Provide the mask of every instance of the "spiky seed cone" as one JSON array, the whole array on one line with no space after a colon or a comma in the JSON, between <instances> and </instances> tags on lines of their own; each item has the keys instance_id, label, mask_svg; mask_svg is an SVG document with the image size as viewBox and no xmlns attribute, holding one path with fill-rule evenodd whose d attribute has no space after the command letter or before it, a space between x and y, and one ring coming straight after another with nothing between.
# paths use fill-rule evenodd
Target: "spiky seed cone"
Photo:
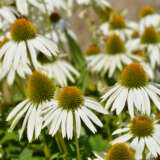
<instances>
[{"instance_id":1,"label":"spiky seed cone","mask_svg":"<svg viewBox=\"0 0 160 160\"><path fill-rule=\"evenodd\" d=\"M59 92L58 97L59 106L63 108L64 109L69 110L73 110L78 108L83 104L84 100L81 90L76 87L72 86L69 86L64 88Z\"/></svg>"},{"instance_id":2,"label":"spiky seed cone","mask_svg":"<svg viewBox=\"0 0 160 160\"><path fill-rule=\"evenodd\" d=\"M100 53L100 48L96 45L90 45L87 49L85 53L87 54L85 55L91 56L89 55L94 55Z\"/></svg>"},{"instance_id":3,"label":"spiky seed cone","mask_svg":"<svg viewBox=\"0 0 160 160\"><path fill-rule=\"evenodd\" d=\"M117 143L113 145L108 152L106 156L105 160L135 160L132 150L125 144L123 143Z\"/></svg>"},{"instance_id":4,"label":"spiky seed cone","mask_svg":"<svg viewBox=\"0 0 160 160\"><path fill-rule=\"evenodd\" d=\"M139 18L141 18L145 17L149 15L155 14L155 11L152 7L148 6L143 6L145 7L141 8L139 15Z\"/></svg>"},{"instance_id":5,"label":"spiky seed cone","mask_svg":"<svg viewBox=\"0 0 160 160\"><path fill-rule=\"evenodd\" d=\"M160 42L160 35L153 26L148 26L150 27L145 28L145 30L141 37L141 43L146 44L155 44Z\"/></svg>"},{"instance_id":6,"label":"spiky seed cone","mask_svg":"<svg viewBox=\"0 0 160 160\"><path fill-rule=\"evenodd\" d=\"M144 116L138 116L140 117L135 117L132 121L130 125L130 129L132 134L133 134L133 136L137 137L141 137L139 138L144 137L151 136L154 130L153 122L148 118Z\"/></svg>"},{"instance_id":7,"label":"spiky seed cone","mask_svg":"<svg viewBox=\"0 0 160 160\"><path fill-rule=\"evenodd\" d=\"M48 78L45 74L35 71L34 71L30 77L29 77L27 89L27 95L30 100L34 103L37 104L42 103L48 101L50 101L54 96L55 88L56 88L54 83L52 79Z\"/></svg>"},{"instance_id":8,"label":"spiky seed cone","mask_svg":"<svg viewBox=\"0 0 160 160\"><path fill-rule=\"evenodd\" d=\"M122 71L120 78L120 81L122 85L128 88L137 88L142 87L146 85L147 85L148 81L148 77L146 72L145 71L142 66L137 63L133 63L129 65Z\"/></svg>"},{"instance_id":9,"label":"spiky seed cone","mask_svg":"<svg viewBox=\"0 0 160 160\"><path fill-rule=\"evenodd\" d=\"M124 29L126 26L125 20L124 19L121 15L117 14L115 15L114 15L110 23L110 29L114 29L112 30L117 29Z\"/></svg>"},{"instance_id":10,"label":"spiky seed cone","mask_svg":"<svg viewBox=\"0 0 160 160\"><path fill-rule=\"evenodd\" d=\"M121 37L116 34L114 34L112 35L111 36L107 38L105 49L105 52L108 54L114 54L112 55L117 54L124 53L126 49L125 50L125 46L124 41L120 38Z\"/></svg>"},{"instance_id":11,"label":"spiky seed cone","mask_svg":"<svg viewBox=\"0 0 160 160\"><path fill-rule=\"evenodd\" d=\"M18 42L20 41L24 41L34 38L36 35L36 30L34 26L29 21L24 18L19 18L21 19L17 19L12 26L10 31L11 35L11 37L14 41Z\"/></svg>"}]
</instances>

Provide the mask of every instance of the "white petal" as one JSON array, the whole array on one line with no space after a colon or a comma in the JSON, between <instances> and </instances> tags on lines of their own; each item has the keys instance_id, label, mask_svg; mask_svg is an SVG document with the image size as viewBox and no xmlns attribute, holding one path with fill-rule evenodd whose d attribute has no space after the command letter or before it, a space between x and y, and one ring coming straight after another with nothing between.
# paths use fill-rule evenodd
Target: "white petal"
<instances>
[{"instance_id":1,"label":"white petal","mask_svg":"<svg viewBox=\"0 0 160 160\"><path fill-rule=\"evenodd\" d=\"M76 123L77 135L79 139L80 135L81 123L80 117L78 111L76 109L75 113L75 117Z\"/></svg>"},{"instance_id":2,"label":"white petal","mask_svg":"<svg viewBox=\"0 0 160 160\"><path fill-rule=\"evenodd\" d=\"M86 115L81 109L78 109L78 112L82 120L89 129L94 133L96 132L96 129L92 123Z\"/></svg>"},{"instance_id":3,"label":"white petal","mask_svg":"<svg viewBox=\"0 0 160 160\"><path fill-rule=\"evenodd\" d=\"M27 129L27 133L28 141L31 142L33 137L35 127L36 115L36 107L32 105L32 106L29 107L34 107L28 119Z\"/></svg>"},{"instance_id":4,"label":"white petal","mask_svg":"<svg viewBox=\"0 0 160 160\"><path fill-rule=\"evenodd\" d=\"M67 117L67 135L68 139L72 139L73 135L73 115L72 111L69 111Z\"/></svg>"},{"instance_id":5,"label":"white petal","mask_svg":"<svg viewBox=\"0 0 160 160\"><path fill-rule=\"evenodd\" d=\"M118 129L111 134L114 135L122 133L129 131L129 128L122 128Z\"/></svg>"},{"instance_id":6,"label":"white petal","mask_svg":"<svg viewBox=\"0 0 160 160\"><path fill-rule=\"evenodd\" d=\"M22 109L22 106L23 108L28 101L28 99L27 99L17 105L10 113L7 118L6 120L9 121Z\"/></svg>"},{"instance_id":7,"label":"white petal","mask_svg":"<svg viewBox=\"0 0 160 160\"><path fill-rule=\"evenodd\" d=\"M95 114L88 109L84 107L82 107L83 112L87 113L86 114L92 121L93 122L100 127L103 127L103 124L102 123Z\"/></svg>"},{"instance_id":8,"label":"white petal","mask_svg":"<svg viewBox=\"0 0 160 160\"><path fill-rule=\"evenodd\" d=\"M133 137L132 136L132 135L128 133L115 139L110 143L114 144L119 142L123 142L121 143L126 142Z\"/></svg>"}]
</instances>

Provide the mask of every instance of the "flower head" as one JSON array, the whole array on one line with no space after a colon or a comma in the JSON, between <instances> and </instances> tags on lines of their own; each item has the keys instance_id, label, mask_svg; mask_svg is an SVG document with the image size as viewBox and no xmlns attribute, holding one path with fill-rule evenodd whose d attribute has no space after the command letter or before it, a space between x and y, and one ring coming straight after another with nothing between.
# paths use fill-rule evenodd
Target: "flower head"
<instances>
[{"instance_id":1,"label":"flower head","mask_svg":"<svg viewBox=\"0 0 160 160\"><path fill-rule=\"evenodd\" d=\"M107 38L105 49L105 52L109 54L114 54L112 55L116 54L123 53L125 52L125 46L124 41L120 38L121 37L116 34L115 34L111 35L111 36Z\"/></svg>"},{"instance_id":2,"label":"flower head","mask_svg":"<svg viewBox=\"0 0 160 160\"><path fill-rule=\"evenodd\" d=\"M142 116L138 116L140 117L135 117L132 121L130 125L130 129L132 134L136 137L142 138L143 137L151 136L154 131L154 125L152 119L151 121L148 117Z\"/></svg>"},{"instance_id":3,"label":"flower head","mask_svg":"<svg viewBox=\"0 0 160 160\"><path fill-rule=\"evenodd\" d=\"M90 45L85 52L87 56L99 54L97 53L100 53L100 48L96 45Z\"/></svg>"},{"instance_id":4,"label":"flower head","mask_svg":"<svg viewBox=\"0 0 160 160\"><path fill-rule=\"evenodd\" d=\"M145 29L143 34L141 36L141 43L146 44L155 44L160 42L160 35L159 34L153 26L148 26L150 27L146 27L146 29Z\"/></svg>"},{"instance_id":5,"label":"flower head","mask_svg":"<svg viewBox=\"0 0 160 160\"><path fill-rule=\"evenodd\" d=\"M117 15L114 15L110 23L110 29L114 29L112 30L117 29L124 29L126 26L124 18L120 15L119 14L115 14Z\"/></svg>"},{"instance_id":6,"label":"flower head","mask_svg":"<svg viewBox=\"0 0 160 160\"><path fill-rule=\"evenodd\" d=\"M122 71L120 79L121 83L121 85L129 88L137 88L141 87L146 86L148 82L148 78L147 74L143 68L142 66L137 63L132 63L129 65Z\"/></svg>"},{"instance_id":7,"label":"flower head","mask_svg":"<svg viewBox=\"0 0 160 160\"><path fill-rule=\"evenodd\" d=\"M72 86L69 86L64 88L59 92L58 96L58 100L59 106L63 108L64 109L69 110L73 110L77 109L83 105L84 101L83 94L82 96L82 91L76 87Z\"/></svg>"},{"instance_id":8,"label":"flower head","mask_svg":"<svg viewBox=\"0 0 160 160\"><path fill-rule=\"evenodd\" d=\"M46 75L36 71L34 71L30 77L28 81L27 91L27 95L30 100L34 103L38 103L37 104L47 101L49 101L53 98L55 90L55 86L53 80L47 77Z\"/></svg>"},{"instance_id":9,"label":"flower head","mask_svg":"<svg viewBox=\"0 0 160 160\"><path fill-rule=\"evenodd\" d=\"M57 12L53 12L52 14L51 12L50 18L51 22L55 23L59 22L59 21L61 18L60 14Z\"/></svg>"},{"instance_id":10,"label":"flower head","mask_svg":"<svg viewBox=\"0 0 160 160\"><path fill-rule=\"evenodd\" d=\"M21 19L17 19L12 26L10 31L11 35L11 38L15 41L19 42L20 41L24 41L35 38L36 34L36 30L34 26L33 26L31 22L30 22L24 18L19 18Z\"/></svg>"},{"instance_id":11,"label":"flower head","mask_svg":"<svg viewBox=\"0 0 160 160\"><path fill-rule=\"evenodd\" d=\"M133 151L124 143L117 143L113 145L108 152L106 156L105 160L135 160L133 153Z\"/></svg>"},{"instance_id":12,"label":"flower head","mask_svg":"<svg viewBox=\"0 0 160 160\"><path fill-rule=\"evenodd\" d=\"M151 7L150 6L146 6L142 8L141 9L139 15L140 18L143 18L149 15L155 14L155 10Z\"/></svg>"}]
</instances>

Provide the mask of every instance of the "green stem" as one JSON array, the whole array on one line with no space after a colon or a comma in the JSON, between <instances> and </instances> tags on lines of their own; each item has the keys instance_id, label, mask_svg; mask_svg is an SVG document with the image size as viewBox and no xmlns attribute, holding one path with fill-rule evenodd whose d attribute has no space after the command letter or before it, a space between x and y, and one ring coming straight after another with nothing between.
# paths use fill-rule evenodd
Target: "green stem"
<instances>
[{"instance_id":1,"label":"green stem","mask_svg":"<svg viewBox=\"0 0 160 160\"><path fill-rule=\"evenodd\" d=\"M142 157L143 156L142 160L146 160L146 156L145 151L144 149L143 153Z\"/></svg>"},{"instance_id":2,"label":"green stem","mask_svg":"<svg viewBox=\"0 0 160 160\"><path fill-rule=\"evenodd\" d=\"M58 131L57 135L58 133L58 137L60 141L60 142L65 153L69 153L68 152L66 145L62 136L60 132Z\"/></svg>"},{"instance_id":3,"label":"green stem","mask_svg":"<svg viewBox=\"0 0 160 160\"><path fill-rule=\"evenodd\" d=\"M76 146L77 156L77 160L81 160L80 153L79 144L76 130L76 125L75 116L72 118L74 119L73 124L74 129L73 127L74 131L74 134Z\"/></svg>"},{"instance_id":4,"label":"green stem","mask_svg":"<svg viewBox=\"0 0 160 160\"><path fill-rule=\"evenodd\" d=\"M42 137L44 148L44 152L46 160L49 160L51 156L51 152L48 146L46 140L45 135L42 131Z\"/></svg>"},{"instance_id":5,"label":"green stem","mask_svg":"<svg viewBox=\"0 0 160 160\"><path fill-rule=\"evenodd\" d=\"M59 140L61 145L64 152L65 154L66 152L68 156L68 151L64 140L62 136L60 131L58 131L57 136L58 134L58 138ZM66 160L70 160L70 158L66 158Z\"/></svg>"},{"instance_id":6,"label":"green stem","mask_svg":"<svg viewBox=\"0 0 160 160\"><path fill-rule=\"evenodd\" d=\"M58 135L55 135L55 139L58 146L59 151L62 152L63 152L63 151L60 144L59 140Z\"/></svg>"},{"instance_id":7,"label":"green stem","mask_svg":"<svg viewBox=\"0 0 160 160\"><path fill-rule=\"evenodd\" d=\"M28 57L29 58L32 70L33 71L37 70L36 69L34 65L32 60L30 51L29 50L27 41L25 41L27 51Z\"/></svg>"}]
</instances>

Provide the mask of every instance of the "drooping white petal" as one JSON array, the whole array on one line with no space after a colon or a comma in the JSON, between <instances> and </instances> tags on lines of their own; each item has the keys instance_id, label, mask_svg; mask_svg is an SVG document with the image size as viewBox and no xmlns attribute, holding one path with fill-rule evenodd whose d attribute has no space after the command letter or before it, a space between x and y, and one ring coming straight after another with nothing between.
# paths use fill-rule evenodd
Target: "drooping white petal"
<instances>
[{"instance_id":1,"label":"drooping white petal","mask_svg":"<svg viewBox=\"0 0 160 160\"><path fill-rule=\"evenodd\" d=\"M67 135L68 139L72 139L73 135L73 115L72 111L69 111L67 117Z\"/></svg>"},{"instance_id":2,"label":"drooping white petal","mask_svg":"<svg viewBox=\"0 0 160 160\"><path fill-rule=\"evenodd\" d=\"M28 101L28 99L25 100L17 105L10 113L7 118L6 120L9 121L23 108Z\"/></svg>"},{"instance_id":3,"label":"drooping white petal","mask_svg":"<svg viewBox=\"0 0 160 160\"><path fill-rule=\"evenodd\" d=\"M27 129L27 133L28 141L31 142L32 140L35 128L36 114L36 106L35 108L33 105L29 107L33 107L33 109L28 119Z\"/></svg>"},{"instance_id":4,"label":"drooping white petal","mask_svg":"<svg viewBox=\"0 0 160 160\"><path fill-rule=\"evenodd\" d=\"M110 143L114 144L119 142L123 142L122 143L127 141L132 138L132 135L129 133L126 134L115 139Z\"/></svg>"},{"instance_id":5,"label":"drooping white petal","mask_svg":"<svg viewBox=\"0 0 160 160\"><path fill-rule=\"evenodd\" d=\"M102 123L95 114L85 107L82 107L83 112L87 113L86 114L92 121L93 122L100 127L104 126L103 125Z\"/></svg>"},{"instance_id":6,"label":"drooping white petal","mask_svg":"<svg viewBox=\"0 0 160 160\"><path fill-rule=\"evenodd\" d=\"M129 128L122 128L118 129L111 134L114 135L122 133L129 131Z\"/></svg>"},{"instance_id":7,"label":"drooping white petal","mask_svg":"<svg viewBox=\"0 0 160 160\"><path fill-rule=\"evenodd\" d=\"M86 115L81 109L78 109L78 112L82 120L89 129L94 133L96 132L96 129L92 123Z\"/></svg>"}]
</instances>

